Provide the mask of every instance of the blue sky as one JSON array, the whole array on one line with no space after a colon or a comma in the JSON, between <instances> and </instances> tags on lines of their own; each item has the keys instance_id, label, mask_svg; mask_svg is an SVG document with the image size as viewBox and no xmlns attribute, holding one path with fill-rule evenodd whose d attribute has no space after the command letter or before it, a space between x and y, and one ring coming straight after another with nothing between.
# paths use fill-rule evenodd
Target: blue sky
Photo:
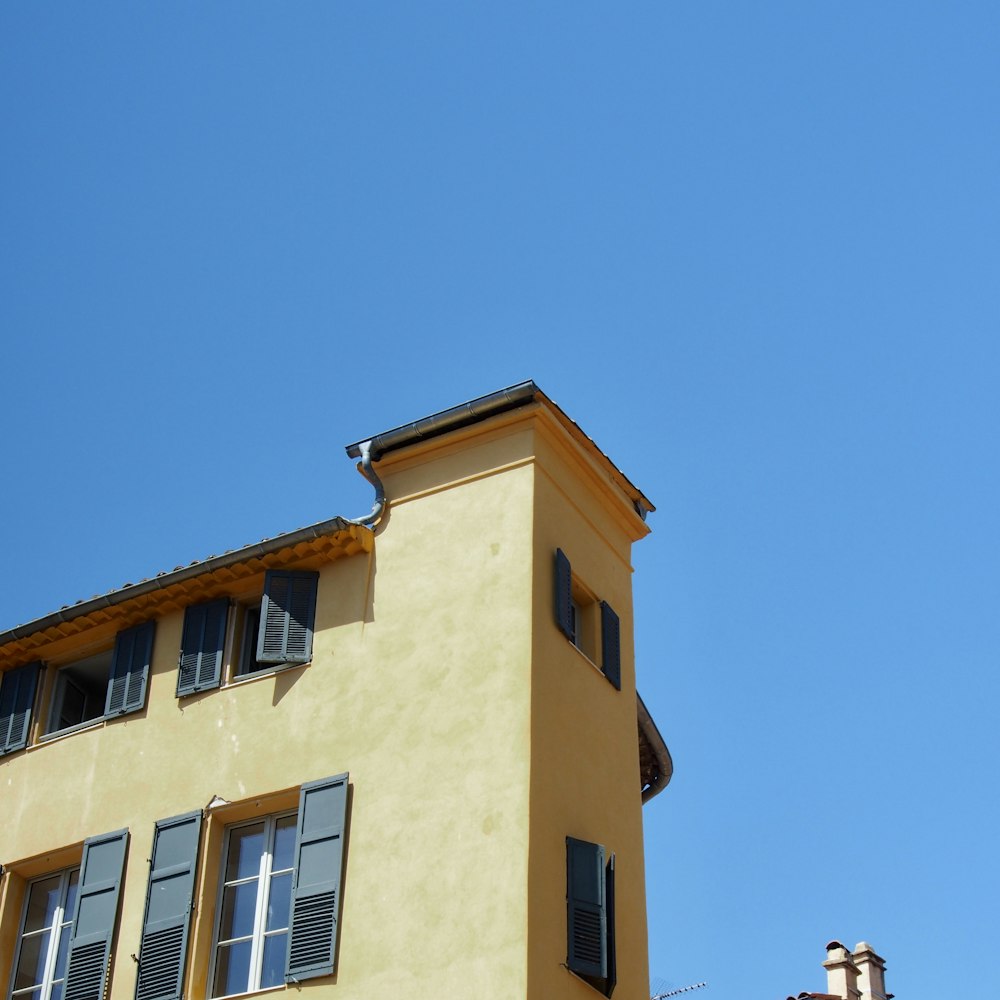
<instances>
[{"instance_id":1,"label":"blue sky","mask_svg":"<svg viewBox=\"0 0 1000 1000\"><path fill-rule=\"evenodd\" d=\"M999 872L995 842L1000 579L998 428L1000 205L1000 6L985 2L720 2L273 3L7 4L0 7L0 320L4 346L3 628L164 569L333 515L366 513L371 495L341 445L525 378L535 378L659 506L635 555L639 685L676 758L676 781L645 809L652 979L673 988L707 979L704 1000L822 991L825 941L867 939L889 960L888 987L903 1000L993 990Z\"/></svg>"}]
</instances>

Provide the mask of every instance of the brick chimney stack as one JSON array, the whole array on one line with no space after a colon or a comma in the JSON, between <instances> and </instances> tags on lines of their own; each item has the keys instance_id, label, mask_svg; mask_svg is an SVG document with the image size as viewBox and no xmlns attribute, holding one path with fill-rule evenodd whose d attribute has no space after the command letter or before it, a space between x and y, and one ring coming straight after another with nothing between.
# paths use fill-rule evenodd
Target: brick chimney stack
<instances>
[{"instance_id":1,"label":"brick chimney stack","mask_svg":"<svg viewBox=\"0 0 1000 1000\"><path fill-rule=\"evenodd\" d=\"M860 1000L886 1000L884 972L885 968L885 960L876 954L868 942L861 942L856 945L852 957L858 969L858 984L860 991Z\"/></svg>"},{"instance_id":2,"label":"brick chimney stack","mask_svg":"<svg viewBox=\"0 0 1000 1000\"><path fill-rule=\"evenodd\" d=\"M874 997L869 993L863 997L859 988L859 968L855 961L858 951L852 956L843 944L835 940L827 944L827 960L822 964L827 971L827 995L845 1000L883 1000L881 995Z\"/></svg>"}]
</instances>

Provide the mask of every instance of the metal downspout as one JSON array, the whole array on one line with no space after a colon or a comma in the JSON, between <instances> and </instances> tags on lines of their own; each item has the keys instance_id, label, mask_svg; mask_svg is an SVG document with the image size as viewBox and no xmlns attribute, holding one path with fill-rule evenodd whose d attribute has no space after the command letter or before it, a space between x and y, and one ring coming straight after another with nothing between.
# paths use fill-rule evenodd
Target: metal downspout
<instances>
[{"instance_id":1,"label":"metal downspout","mask_svg":"<svg viewBox=\"0 0 1000 1000\"><path fill-rule=\"evenodd\" d=\"M365 516L355 519L345 519L348 523L366 527L371 526L379 520L386 506L385 494L383 484L372 466L372 441L368 440L358 445L361 461L358 465L358 471L375 489L376 493L372 510Z\"/></svg>"}]
</instances>

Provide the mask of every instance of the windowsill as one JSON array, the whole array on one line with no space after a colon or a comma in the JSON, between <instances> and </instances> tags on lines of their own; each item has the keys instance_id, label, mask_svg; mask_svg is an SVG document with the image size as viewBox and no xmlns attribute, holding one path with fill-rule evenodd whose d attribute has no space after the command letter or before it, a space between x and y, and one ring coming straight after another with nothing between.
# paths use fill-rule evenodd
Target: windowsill
<instances>
[{"instance_id":1,"label":"windowsill","mask_svg":"<svg viewBox=\"0 0 1000 1000\"><path fill-rule=\"evenodd\" d=\"M87 729L100 727L106 722L108 717L103 715L96 718L56 731L44 734L39 737L36 745L40 745L43 743L53 742L63 737L77 733Z\"/></svg>"},{"instance_id":2,"label":"windowsill","mask_svg":"<svg viewBox=\"0 0 1000 1000\"><path fill-rule=\"evenodd\" d=\"M574 642L567 638L567 642L585 662L591 666L601 677L607 680L607 677L601 667L591 659L589 655Z\"/></svg>"},{"instance_id":3,"label":"windowsill","mask_svg":"<svg viewBox=\"0 0 1000 1000\"><path fill-rule=\"evenodd\" d=\"M260 996L287 990L289 986L294 984L283 983L276 986L261 989L243 993L223 995L219 997L212 998L212 1000L233 1000L233 998L255 996Z\"/></svg>"},{"instance_id":4,"label":"windowsill","mask_svg":"<svg viewBox=\"0 0 1000 1000\"><path fill-rule=\"evenodd\" d=\"M267 668L258 670L253 672L232 677L223 687L228 688L236 687L273 676L278 673L311 666L311 661L304 663L287 663L275 664Z\"/></svg>"},{"instance_id":5,"label":"windowsill","mask_svg":"<svg viewBox=\"0 0 1000 1000\"><path fill-rule=\"evenodd\" d=\"M608 995L603 988L597 986L592 982L570 969L564 963L564 967L568 973L580 982L584 984L600 996L607 997Z\"/></svg>"}]
</instances>

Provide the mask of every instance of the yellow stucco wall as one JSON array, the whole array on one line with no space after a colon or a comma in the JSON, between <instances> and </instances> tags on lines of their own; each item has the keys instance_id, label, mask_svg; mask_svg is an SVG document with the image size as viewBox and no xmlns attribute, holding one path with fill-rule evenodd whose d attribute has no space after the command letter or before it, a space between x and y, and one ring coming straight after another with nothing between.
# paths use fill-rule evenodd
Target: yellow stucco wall
<instances>
[{"instance_id":1,"label":"yellow stucco wall","mask_svg":"<svg viewBox=\"0 0 1000 1000\"><path fill-rule=\"evenodd\" d=\"M600 844L616 856L616 923L618 979L615 1000L646 1000L648 996L647 936L636 712L630 553L631 543L646 533L646 528L598 469L548 423L541 424L536 444L534 551L534 599L531 820L532 840L528 874L531 882L529 973L533 997L555 1000L587 1000L598 996L591 987L562 969L566 950L565 877L566 835ZM621 692L613 687L597 666L558 631L553 618L553 557L560 547L571 562L574 578L595 597L611 605L621 620Z\"/></svg>"},{"instance_id":2,"label":"yellow stucco wall","mask_svg":"<svg viewBox=\"0 0 1000 1000\"><path fill-rule=\"evenodd\" d=\"M294 804L301 782L350 771L349 825L336 977L302 983L301 990L348 1000L444 997L549 1000L598 994L565 971L565 835L601 841L618 854L619 987L615 997L637 1000L645 991L646 955L628 551L637 520L536 406L386 457L380 466L391 503L370 552L337 559L320 569L313 662L178 700L174 690L183 611L171 611L158 621L146 709L0 759L0 862L12 867L0 887L0 985L5 989L25 878L66 865L84 838L128 826L130 839L110 993L115 1000L132 997L152 835L155 820L204 807L216 795L241 807L214 813L204 836L187 996L204 997L213 926L223 829L226 822ZM553 626L551 556L557 544L567 550L582 578L615 607L622 621L623 689L619 694ZM240 583L238 597L260 593L263 576ZM99 631L98 643L110 641L114 623ZM94 639L74 637L77 649Z\"/></svg>"}]
</instances>

